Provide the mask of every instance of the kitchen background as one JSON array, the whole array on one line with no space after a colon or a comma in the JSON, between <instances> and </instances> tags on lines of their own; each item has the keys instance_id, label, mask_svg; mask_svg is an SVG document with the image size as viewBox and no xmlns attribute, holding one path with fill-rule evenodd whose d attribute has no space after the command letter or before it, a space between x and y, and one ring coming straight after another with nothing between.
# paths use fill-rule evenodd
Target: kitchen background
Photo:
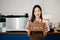
<instances>
[{"instance_id":1,"label":"kitchen background","mask_svg":"<svg viewBox=\"0 0 60 40\"><path fill-rule=\"evenodd\" d=\"M25 13L28 13L29 17L29 18L26 22L30 19L32 12L32 10L33 6L37 4L41 6L42 7L43 17L44 19L44 17L48 17L50 22L53 23L54 26L53 26L51 27L57 26L55 27L59 27L57 25L60 21L60 0L0 0L0 12L1 14L6 16L7 15L25 15ZM20 24L23 24L22 19L20 23ZM17 19L18 19L18 18L17 17ZM14 19L13 18L13 20L14 20ZM11 21L10 20L10 22L11 22ZM21 25L21 26L22 26L23 25Z\"/></svg>"}]
</instances>

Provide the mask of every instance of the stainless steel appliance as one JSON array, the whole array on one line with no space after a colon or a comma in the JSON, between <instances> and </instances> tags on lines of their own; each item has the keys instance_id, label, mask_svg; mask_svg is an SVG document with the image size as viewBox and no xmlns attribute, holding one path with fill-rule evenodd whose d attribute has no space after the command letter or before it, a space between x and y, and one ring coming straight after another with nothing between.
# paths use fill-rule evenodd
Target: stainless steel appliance
<instances>
[{"instance_id":1,"label":"stainless steel appliance","mask_svg":"<svg viewBox=\"0 0 60 40\"><path fill-rule=\"evenodd\" d=\"M28 17L24 16L14 16L10 17L12 16L7 16L6 19L6 31L27 31L26 26L28 19Z\"/></svg>"}]
</instances>

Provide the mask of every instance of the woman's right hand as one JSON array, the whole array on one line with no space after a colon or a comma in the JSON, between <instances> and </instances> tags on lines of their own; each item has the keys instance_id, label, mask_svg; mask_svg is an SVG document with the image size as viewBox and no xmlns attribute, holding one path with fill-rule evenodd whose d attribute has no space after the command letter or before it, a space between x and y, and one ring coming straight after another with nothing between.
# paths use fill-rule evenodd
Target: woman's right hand
<instances>
[{"instance_id":1,"label":"woman's right hand","mask_svg":"<svg viewBox=\"0 0 60 40\"><path fill-rule=\"evenodd\" d=\"M28 36L30 36L30 31L27 31Z\"/></svg>"}]
</instances>

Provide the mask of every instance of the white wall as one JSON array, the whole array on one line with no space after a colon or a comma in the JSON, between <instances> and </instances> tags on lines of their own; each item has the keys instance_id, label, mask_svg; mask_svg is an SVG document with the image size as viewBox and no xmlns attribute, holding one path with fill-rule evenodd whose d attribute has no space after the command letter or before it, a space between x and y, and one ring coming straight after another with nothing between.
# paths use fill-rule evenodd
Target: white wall
<instances>
[{"instance_id":1,"label":"white wall","mask_svg":"<svg viewBox=\"0 0 60 40\"><path fill-rule=\"evenodd\" d=\"M51 14L53 16L53 20L52 21L56 22L60 22L60 17L59 19L60 15L60 0L46 0L45 9L45 10L47 14Z\"/></svg>"},{"instance_id":2,"label":"white wall","mask_svg":"<svg viewBox=\"0 0 60 40\"><path fill-rule=\"evenodd\" d=\"M35 1L37 0L0 0L0 12L6 15L9 14L13 14L13 15L17 14L15 15L27 13L31 14L32 7L36 4L40 4L39 5L41 4L41 6L43 1L41 0Z\"/></svg>"},{"instance_id":3,"label":"white wall","mask_svg":"<svg viewBox=\"0 0 60 40\"><path fill-rule=\"evenodd\" d=\"M52 21L55 22L60 22L60 0L0 0L0 13L4 14L5 15L12 15L10 14L15 15L22 15L20 14L29 13L27 14L31 15L32 9L34 5L38 4L42 7L43 13L43 15L51 15L53 17Z\"/></svg>"}]
</instances>

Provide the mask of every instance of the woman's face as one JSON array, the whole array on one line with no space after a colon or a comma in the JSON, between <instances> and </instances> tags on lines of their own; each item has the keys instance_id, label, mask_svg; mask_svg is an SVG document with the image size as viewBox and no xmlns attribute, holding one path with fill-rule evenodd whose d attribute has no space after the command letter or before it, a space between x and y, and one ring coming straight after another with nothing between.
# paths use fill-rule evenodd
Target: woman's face
<instances>
[{"instance_id":1,"label":"woman's face","mask_svg":"<svg viewBox=\"0 0 60 40\"><path fill-rule=\"evenodd\" d=\"M39 8L37 6L34 11L35 18L36 17L38 17L39 18L41 14L41 12Z\"/></svg>"}]
</instances>

